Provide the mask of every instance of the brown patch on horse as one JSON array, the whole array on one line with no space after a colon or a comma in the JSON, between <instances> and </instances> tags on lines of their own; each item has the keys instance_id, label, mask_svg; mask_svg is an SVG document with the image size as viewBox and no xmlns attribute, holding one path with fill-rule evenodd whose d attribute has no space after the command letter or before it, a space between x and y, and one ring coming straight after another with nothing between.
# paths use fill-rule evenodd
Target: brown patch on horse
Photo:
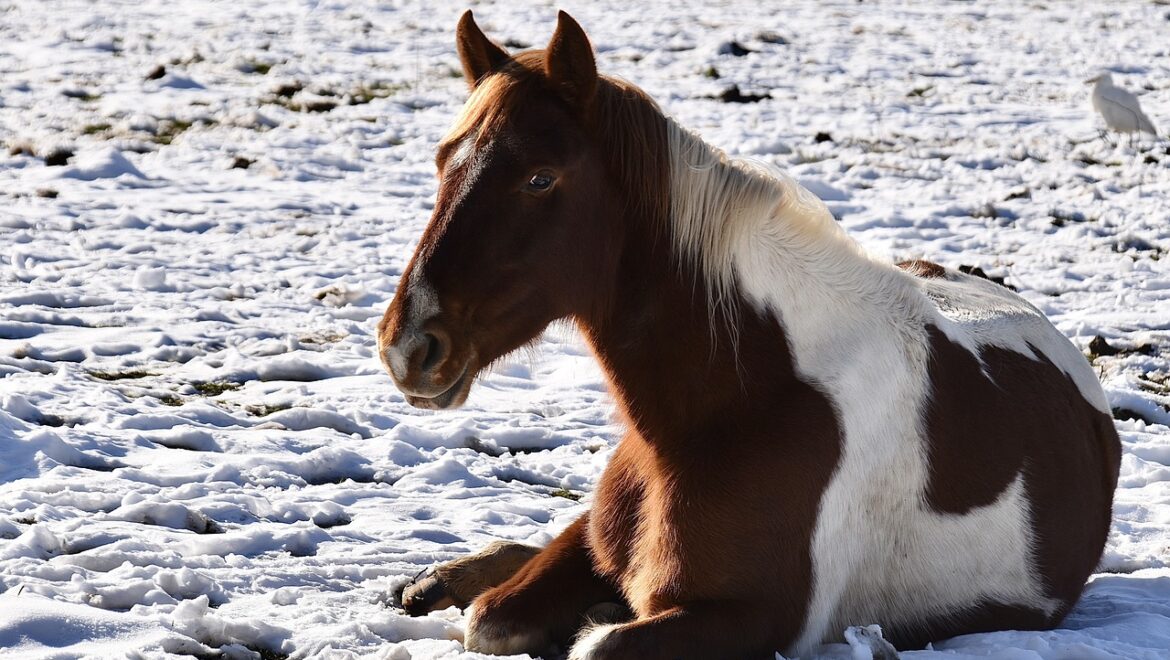
<instances>
[{"instance_id":1,"label":"brown patch on horse","mask_svg":"<svg viewBox=\"0 0 1170 660\"><path fill-rule=\"evenodd\" d=\"M946 269L942 266L936 263L930 261L919 259L898 262L896 266L912 275L923 278L943 278L946 274Z\"/></svg>"},{"instance_id":2,"label":"brown patch on horse","mask_svg":"<svg viewBox=\"0 0 1170 660\"><path fill-rule=\"evenodd\" d=\"M989 615L984 609L950 619L939 628L948 635L1003 627L1011 620L1019 627L1049 627L1059 622L1078 597L1097 563L1109 529L1111 504L1120 462L1120 443L1110 417L1088 404L1072 380L1033 347L1035 358L994 346L983 347L978 358L946 337L939 329L930 327L930 388L925 420L929 447L930 478L926 490L927 504L940 513L962 514L994 502L1021 472L1032 515L1035 555L1046 595L1064 604L1051 618L1024 614L1008 620Z\"/></svg>"},{"instance_id":3,"label":"brown patch on horse","mask_svg":"<svg viewBox=\"0 0 1170 660\"><path fill-rule=\"evenodd\" d=\"M1025 607L992 603L983 603L956 614L951 614L919 622L912 630L883 630L884 637L899 650L923 650L928 644L959 635L1007 630L1045 630L1055 626L1054 618L1041 611Z\"/></svg>"},{"instance_id":4,"label":"brown patch on horse","mask_svg":"<svg viewBox=\"0 0 1170 660\"><path fill-rule=\"evenodd\" d=\"M620 586L638 617L681 617L680 624L710 628L713 655L738 657L783 649L796 639L811 597L812 575L811 541L821 496L838 461L841 444L839 423L826 396L797 377L780 324L770 315L756 314L747 300L738 300L737 338L733 340L724 322L709 323L708 293L692 289L698 274L674 262L665 238L648 233L628 239L642 241L640 247L623 263L622 279L640 284L629 288L609 317L579 319L580 326L609 375L614 393L632 428L614 455L598 489L591 515L590 540L599 570ZM677 610L709 601L767 616L697 622ZM752 355L752 370L739 370L739 355ZM681 653L704 656L694 648Z\"/></svg>"}]
</instances>

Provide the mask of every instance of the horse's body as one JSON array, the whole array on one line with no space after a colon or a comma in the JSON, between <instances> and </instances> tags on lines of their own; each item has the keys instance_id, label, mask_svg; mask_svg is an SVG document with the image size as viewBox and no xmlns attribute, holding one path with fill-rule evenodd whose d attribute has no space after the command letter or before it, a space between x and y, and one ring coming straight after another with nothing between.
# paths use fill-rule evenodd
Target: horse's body
<instances>
[{"instance_id":1,"label":"horse's body","mask_svg":"<svg viewBox=\"0 0 1170 660\"><path fill-rule=\"evenodd\" d=\"M532 338L554 318L573 317L605 369L629 427L597 489L591 510L511 578L474 601L467 648L491 652L541 652L576 635L588 608L606 600L626 603L634 620L590 628L577 635L571 658L769 657L773 650L799 654L857 624L877 623L902 647L979 630L1052 627L1075 602L1106 541L1120 448L1102 391L1085 359L1035 308L1003 287L923 261L896 267L867 257L811 195L786 178L728 158L667 118L636 87L597 76L586 36L564 14L548 50L511 57L485 39L467 14L459 27L460 53L474 92L459 123L440 149L441 188L435 214L383 323L380 336L388 369L413 404L430 408L461 404L477 370Z\"/></svg>"}]
</instances>

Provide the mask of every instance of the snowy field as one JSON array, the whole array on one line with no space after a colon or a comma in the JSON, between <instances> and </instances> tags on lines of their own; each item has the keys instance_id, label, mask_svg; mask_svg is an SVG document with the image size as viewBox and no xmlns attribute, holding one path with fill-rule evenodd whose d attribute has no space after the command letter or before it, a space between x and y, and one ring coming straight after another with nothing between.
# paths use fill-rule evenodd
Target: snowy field
<instances>
[{"instance_id":1,"label":"snowy field","mask_svg":"<svg viewBox=\"0 0 1170 660\"><path fill-rule=\"evenodd\" d=\"M395 608L391 593L421 569L503 538L543 544L584 510L619 433L599 370L572 328L554 328L531 354L516 355L479 382L464 410L433 413L407 407L375 358L375 328L429 214L435 191L433 151L466 95L452 41L462 3L339 0L276 2L0 0L0 657L448 658L462 656L463 615L455 609L411 619ZM1170 122L1170 5L1149 1L904 4L845 1L834 3L692 2L686 10L631 2L564 2L593 38L601 70L640 83L673 115L728 151L778 165L812 189L867 248L894 259L925 258L1003 278L1046 313L1092 360L1112 401L1125 448L1112 532L1099 572L1061 631L972 635L902 655L908 659L1170 659L1170 150L1165 142L1101 141L1083 80L1108 67L1164 131ZM558 5L543 2L476 5L480 26L512 49L546 44ZM862 658L844 644L824 647L821 658ZM756 102L726 102L732 85Z\"/></svg>"}]
</instances>

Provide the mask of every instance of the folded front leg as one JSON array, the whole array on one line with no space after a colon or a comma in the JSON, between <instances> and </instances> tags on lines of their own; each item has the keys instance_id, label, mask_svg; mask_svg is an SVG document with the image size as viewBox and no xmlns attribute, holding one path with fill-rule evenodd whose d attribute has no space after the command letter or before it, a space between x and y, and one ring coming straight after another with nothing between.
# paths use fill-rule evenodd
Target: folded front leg
<instances>
[{"instance_id":1,"label":"folded front leg","mask_svg":"<svg viewBox=\"0 0 1170 660\"><path fill-rule=\"evenodd\" d=\"M721 602L707 601L675 607L650 617L626 623L598 626L583 633L572 647L568 660L622 660L771 659L791 641L792 632L784 630L780 624L776 604L765 602Z\"/></svg>"},{"instance_id":2,"label":"folded front leg","mask_svg":"<svg viewBox=\"0 0 1170 660\"><path fill-rule=\"evenodd\" d=\"M540 655L568 642L585 621L587 613L599 603L620 602L621 598L616 589L596 573L586 542L587 515L581 517L506 582L488 591L474 601L464 643L468 650L502 655L524 653Z\"/></svg>"}]
</instances>

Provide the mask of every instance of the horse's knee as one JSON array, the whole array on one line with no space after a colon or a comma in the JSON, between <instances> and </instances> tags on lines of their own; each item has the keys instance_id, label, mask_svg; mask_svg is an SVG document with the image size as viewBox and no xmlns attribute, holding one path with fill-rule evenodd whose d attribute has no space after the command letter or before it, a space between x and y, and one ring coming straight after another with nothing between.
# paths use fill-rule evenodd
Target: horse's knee
<instances>
[{"instance_id":1,"label":"horse's knee","mask_svg":"<svg viewBox=\"0 0 1170 660\"><path fill-rule=\"evenodd\" d=\"M482 593L504 582L517 572L526 562L540 552L539 548L522 544L499 541L488 545L483 551L436 567L418 576L404 588L401 598L403 609L409 614L415 616L454 605L464 609Z\"/></svg>"},{"instance_id":2,"label":"horse's knee","mask_svg":"<svg viewBox=\"0 0 1170 660\"><path fill-rule=\"evenodd\" d=\"M467 650L501 655L526 653L532 655L560 655L580 629L629 620L632 615L624 603L606 601L589 605L574 602L571 583L560 585L563 590L562 598L549 598L547 591L529 589L507 584L488 591L475 600L470 609L464 644Z\"/></svg>"},{"instance_id":3,"label":"horse's knee","mask_svg":"<svg viewBox=\"0 0 1170 660\"><path fill-rule=\"evenodd\" d=\"M540 618L517 610L510 593L495 589L484 594L474 602L469 611L469 617L463 646L469 651L498 655L526 654L537 655L550 651L553 644L546 630L536 623Z\"/></svg>"}]
</instances>

